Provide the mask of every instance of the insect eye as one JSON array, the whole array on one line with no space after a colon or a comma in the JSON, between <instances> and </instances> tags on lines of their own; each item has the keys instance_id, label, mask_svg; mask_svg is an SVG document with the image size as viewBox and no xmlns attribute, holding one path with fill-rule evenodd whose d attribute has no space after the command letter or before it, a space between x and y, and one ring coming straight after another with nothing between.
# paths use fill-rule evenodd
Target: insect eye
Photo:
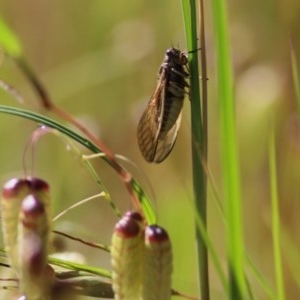
<instances>
[{"instance_id":1,"label":"insect eye","mask_svg":"<svg viewBox=\"0 0 300 300\"><path fill-rule=\"evenodd\" d=\"M186 65L188 62L187 57L185 53L180 53L180 60L182 63L182 64Z\"/></svg>"}]
</instances>

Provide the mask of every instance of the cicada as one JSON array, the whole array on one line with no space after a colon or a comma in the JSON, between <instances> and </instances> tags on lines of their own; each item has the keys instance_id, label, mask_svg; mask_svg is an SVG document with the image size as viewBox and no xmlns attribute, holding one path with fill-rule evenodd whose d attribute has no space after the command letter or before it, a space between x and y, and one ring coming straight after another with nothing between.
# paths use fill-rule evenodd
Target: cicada
<instances>
[{"instance_id":1,"label":"cicada","mask_svg":"<svg viewBox=\"0 0 300 300\"><path fill-rule=\"evenodd\" d=\"M175 143L181 120L181 112L185 95L189 86L186 80L189 76L187 68L187 53L175 48L171 48L166 51L164 60L159 70L157 84L154 93L148 103L146 108L141 117L137 129L137 137L139 147L145 159L149 162L161 163L169 154Z\"/></svg>"}]
</instances>

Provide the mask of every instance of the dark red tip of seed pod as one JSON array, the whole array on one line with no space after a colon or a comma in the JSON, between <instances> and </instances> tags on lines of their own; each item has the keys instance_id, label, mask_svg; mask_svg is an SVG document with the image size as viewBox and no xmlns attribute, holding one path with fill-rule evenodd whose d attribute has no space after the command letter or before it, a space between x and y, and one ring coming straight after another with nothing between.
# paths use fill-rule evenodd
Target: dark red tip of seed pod
<instances>
[{"instance_id":1,"label":"dark red tip of seed pod","mask_svg":"<svg viewBox=\"0 0 300 300\"><path fill-rule=\"evenodd\" d=\"M125 213L124 217L127 217L135 220L139 222L142 222L143 221L143 217L139 212L135 211L129 211Z\"/></svg>"},{"instance_id":2,"label":"dark red tip of seed pod","mask_svg":"<svg viewBox=\"0 0 300 300\"><path fill-rule=\"evenodd\" d=\"M26 179L28 183L28 184L32 191L38 191L45 190L45 191L49 190L49 186L47 182L41 179L37 178L30 178L30 177Z\"/></svg>"},{"instance_id":3,"label":"dark red tip of seed pod","mask_svg":"<svg viewBox=\"0 0 300 300\"><path fill-rule=\"evenodd\" d=\"M47 191L49 190L49 186L47 182L41 179L37 178L29 178L23 179L18 178L14 178L5 183L5 184L2 191L2 195L4 199L8 199L17 197L20 192L26 187L34 192L37 191L43 191L43 190Z\"/></svg>"},{"instance_id":4,"label":"dark red tip of seed pod","mask_svg":"<svg viewBox=\"0 0 300 300\"><path fill-rule=\"evenodd\" d=\"M155 243L159 243L170 240L169 239L169 237L167 233L163 228L158 226L159 225L150 225L152 226L147 226L145 230L145 237L151 242Z\"/></svg>"},{"instance_id":5,"label":"dark red tip of seed pod","mask_svg":"<svg viewBox=\"0 0 300 300\"><path fill-rule=\"evenodd\" d=\"M37 216L44 213L45 209L43 203L35 196L31 194L24 198L24 199L22 202L21 209L24 214L28 216Z\"/></svg>"},{"instance_id":6,"label":"dark red tip of seed pod","mask_svg":"<svg viewBox=\"0 0 300 300\"><path fill-rule=\"evenodd\" d=\"M115 228L115 232L122 236L124 238L130 238L134 237L138 235L140 231L140 227L136 220L130 218L125 216L116 224Z\"/></svg>"},{"instance_id":7,"label":"dark red tip of seed pod","mask_svg":"<svg viewBox=\"0 0 300 300\"><path fill-rule=\"evenodd\" d=\"M5 183L2 192L2 197L5 199L13 198L17 196L19 193L27 184L26 180L18 178L14 178Z\"/></svg>"}]
</instances>

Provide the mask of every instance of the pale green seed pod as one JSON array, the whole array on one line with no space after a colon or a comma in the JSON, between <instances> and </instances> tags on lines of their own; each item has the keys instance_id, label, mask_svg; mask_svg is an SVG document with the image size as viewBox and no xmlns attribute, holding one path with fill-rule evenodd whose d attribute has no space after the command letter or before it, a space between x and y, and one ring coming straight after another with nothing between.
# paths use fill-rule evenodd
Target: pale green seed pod
<instances>
[{"instance_id":1,"label":"pale green seed pod","mask_svg":"<svg viewBox=\"0 0 300 300\"><path fill-rule=\"evenodd\" d=\"M145 243L144 266L144 273L142 289L142 293L141 300L171 300L171 286L172 262L172 254L171 243L167 233L164 229L156 225L152 225L145 228Z\"/></svg>"},{"instance_id":2,"label":"pale green seed pod","mask_svg":"<svg viewBox=\"0 0 300 300\"><path fill-rule=\"evenodd\" d=\"M46 300L49 294L49 291L52 284L48 279L47 270L47 266L48 244L50 228L44 204L36 195L28 195L22 202L20 212L18 231L18 240L17 245L19 257L19 279L20 291L27 299L38 300Z\"/></svg>"},{"instance_id":3,"label":"pale green seed pod","mask_svg":"<svg viewBox=\"0 0 300 300\"><path fill-rule=\"evenodd\" d=\"M18 273L19 267L18 261L19 257L17 245L18 241L18 231L19 213L23 199L29 194L36 195L43 203L45 208L49 225L51 221L50 206L49 185L43 180L36 178L31 178L21 179L15 178L8 181L4 186L2 191L1 212L3 238L9 262L13 269Z\"/></svg>"},{"instance_id":4,"label":"pale green seed pod","mask_svg":"<svg viewBox=\"0 0 300 300\"><path fill-rule=\"evenodd\" d=\"M112 266L113 270L112 275L112 285L115 295L115 300L140 300L141 287L142 281L144 244L143 233L143 218L138 212L129 212L117 223L112 237L111 258Z\"/></svg>"}]
</instances>

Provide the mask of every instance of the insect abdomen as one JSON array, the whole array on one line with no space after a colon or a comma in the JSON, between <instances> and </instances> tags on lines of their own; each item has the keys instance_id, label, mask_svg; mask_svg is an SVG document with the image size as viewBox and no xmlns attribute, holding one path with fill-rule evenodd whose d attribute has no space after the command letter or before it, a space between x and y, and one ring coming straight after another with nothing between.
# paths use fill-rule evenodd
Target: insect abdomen
<instances>
[{"instance_id":1,"label":"insect abdomen","mask_svg":"<svg viewBox=\"0 0 300 300\"><path fill-rule=\"evenodd\" d=\"M180 114L183 106L183 102L184 98L168 97L166 100L164 112L161 122L162 122L159 137L161 140L166 134L174 125L176 121L177 121Z\"/></svg>"}]
</instances>

